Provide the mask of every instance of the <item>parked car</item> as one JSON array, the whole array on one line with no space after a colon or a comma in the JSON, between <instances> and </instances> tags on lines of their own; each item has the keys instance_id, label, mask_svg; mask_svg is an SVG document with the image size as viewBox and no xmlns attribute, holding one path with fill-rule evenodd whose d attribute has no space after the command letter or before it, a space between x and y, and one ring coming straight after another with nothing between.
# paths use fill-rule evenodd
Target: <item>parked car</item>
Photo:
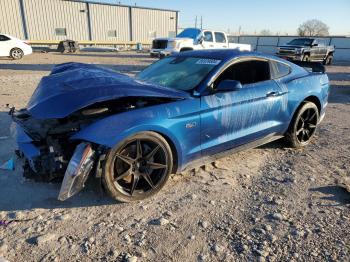
<instances>
[{"instance_id":1,"label":"parked car","mask_svg":"<svg viewBox=\"0 0 350 262\"><path fill-rule=\"evenodd\" d=\"M328 65L332 63L335 50L334 46L327 45L324 39L310 38L298 38L293 40L287 44L283 46L279 46L277 54L280 57L291 60L302 61L312 61L323 62L323 64Z\"/></svg>"},{"instance_id":2,"label":"parked car","mask_svg":"<svg viewBox=\"0 0 350 262\"><path fill-rule=\"evenodd\" d=\"M150 52L151 57L155 57L166 56L171 54L180 52L196 50L201 49L212 49L229 48L231 49L236 48L242 51L251 51L251 45L247 44L240 44L232 42L226 33L221 31L202 30L197 28L186 28L174 38L157 38L153 40L152 45Z\"/></svg>"},{"instance_id":3,"label":"parked car","mask_svg":"<svg viewBox=\"0 0 350 262\"><path fill-rule=\"evenodd\" d=\"M20 59L25 55L28 55L32 53L32 49L30 45L26 42L9 35L5 34L0 34L0 57L10 57L15 60Z\"/></svg>"},{"instance_id":4,"label":"parked car","mask_svg":"<svg viewBox=\"0 0 350 262\"><path fill-rule=\"evenodd\" d=\"M82 188L89 174L102 181L105 189L112 198L122 201L140 200L155 194L163 187L170 175L226 154L257 146L285 137L294 148L307 146L314 136L317 126L324 117L329 91L329 82L323 66L314 67L310 64L314 72L310 72L292 63L274 56L252 52L241 52L237 50L221 49L183 52L157 61L138 74L135 78L93 65L74 63L68 63L56 66L49 76L44 77L30 99L25 109L11 111L19 155L24 157L24 176L40 180L63 179L59 199L64 200L76 193Z\"/></svg>"}]
</instances>

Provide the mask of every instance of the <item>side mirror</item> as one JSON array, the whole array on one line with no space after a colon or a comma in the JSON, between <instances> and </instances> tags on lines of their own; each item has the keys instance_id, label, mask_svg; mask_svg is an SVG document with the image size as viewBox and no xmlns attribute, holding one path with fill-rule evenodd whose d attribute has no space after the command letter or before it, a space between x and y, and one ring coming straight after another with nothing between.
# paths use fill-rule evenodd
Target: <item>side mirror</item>
<instances>
[{"instance_id":1,"label":"side mirror","mask_svg":"<svg viewBox=\"0 0 350 262\"><path fill-rule=\"evenodd\" d=\"M202 44L204 40L204 36L202 35L198 37L197 42L198 44Z\"/></svg>"},{"instance_id":2,"label":"side mirror","mask_svg":"<svg viewBox=\"0 0 350 262\"><path fill-rule=\"evenodd\" d=\"M310 46L315 47L313 46L318 46L318 44L316 43L314 43Z\"/></svg>"},{"instance_id":3,"label":"side mirror","mask_svg":"<svg viewBox=\"0 0 350 262\"><path fill-rule=\"evenodd\" d=\"M234 91L238 91L238 90L242 89L242 85L239 81L235 80L222 80L218 85L216 89L217 92L223 92Z\"/></svg>"}]
</instances>

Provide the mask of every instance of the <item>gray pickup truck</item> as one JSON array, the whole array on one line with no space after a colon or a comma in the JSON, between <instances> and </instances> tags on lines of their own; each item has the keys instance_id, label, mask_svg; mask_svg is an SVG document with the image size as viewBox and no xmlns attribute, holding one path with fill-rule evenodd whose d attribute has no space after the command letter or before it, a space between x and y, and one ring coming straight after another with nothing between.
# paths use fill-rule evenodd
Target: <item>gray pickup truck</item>
<instances>
[{"instance_id":1,"label":"gray pickup truck","mask_svg":"<svg viewBox=\"0 0 350 262\"><path fill-rule=\"evenodd\" d=\"M287 45L279 46L278 49L277 56L284 58L288 60L301 61L310 61L321 62L326 65L330 65L332 63L335 49L334 46L327 46L324 39L312 38L297 38L286 44Z\"/></svg>"}]
</instances>

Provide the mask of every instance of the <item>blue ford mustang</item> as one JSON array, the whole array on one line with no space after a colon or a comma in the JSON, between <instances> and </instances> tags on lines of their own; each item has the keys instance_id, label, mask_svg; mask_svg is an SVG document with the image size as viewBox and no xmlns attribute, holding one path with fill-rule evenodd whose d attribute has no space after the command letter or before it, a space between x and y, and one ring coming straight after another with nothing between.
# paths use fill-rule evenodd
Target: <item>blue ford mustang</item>
<instances>
[{"instance_id":1,"label":"blue ford mustang","mask_svg":"<svg viewBox=\"0 0 350 262\"><path fill-rule=\"evenodd\" d=\"M11 111L18 147L17 154L24 158L24 175L38 180L49 181L63 179L58 199L64 200L81 190L89 174L102 183L109 195L120 201L140 200L152 195L162 188L170 175L202 161L207 161L226 153L257 146L284 137L295 147L303 147L309 143L325 113L329 91L329 80L323 69L313 65L309 66L314 72L274 56L252 52L240 52L236 50L206 50L186 52L164 58L151 65L133 78L110 70L87 64L69 63L56 66L49 76L43 78L25 109Z\"/></svg>"}]
</instances>

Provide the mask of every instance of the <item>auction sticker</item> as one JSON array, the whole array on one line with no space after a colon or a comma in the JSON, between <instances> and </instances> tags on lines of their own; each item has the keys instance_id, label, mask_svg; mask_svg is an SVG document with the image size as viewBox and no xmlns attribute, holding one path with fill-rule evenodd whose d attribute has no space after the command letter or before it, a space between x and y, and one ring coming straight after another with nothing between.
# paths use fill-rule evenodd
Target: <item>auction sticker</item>
<instances>
[{"instance_id":1,"label":"auction sticker","mask_svg":"<svg viewBox=\"0 0 350 262\"><path fill-rule=\"evenodd\" d=\"M222 60L212 59L199 59L196 63L196 64L207 65L218 65L221 61Z\"/></svg>"}]
</instances>

